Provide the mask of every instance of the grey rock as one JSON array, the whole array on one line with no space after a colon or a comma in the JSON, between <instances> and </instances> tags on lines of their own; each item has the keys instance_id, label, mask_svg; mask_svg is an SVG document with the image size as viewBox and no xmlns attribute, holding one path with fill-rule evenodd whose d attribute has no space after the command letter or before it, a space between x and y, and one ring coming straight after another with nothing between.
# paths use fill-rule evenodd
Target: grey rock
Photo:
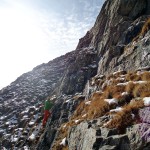
<instances>
[{"instance_id":1,"label":"grey rock","mask_svg":"<svg viewBox=\"0 0 150 150\"><path fill-rule=\"evenodd\" d=\"M88 123L86 122L82 123L81 123L77 126L75 126L71 128L67 139L68 139L68 145L69 149L78 149L82 150L86 149L87 150L91 150L96 139L96 130L91 128L88 128Z\"/></svg>"},{"instance_id":2,"label":"grey rock","mask_svg":"<svg viewBox=\"0 0 150 150\"><path fill-rule=\"evenodd\" d=\"M96 128L92 128L87 122L83 122L78 125L71 128L67 138L68 142L68 146L70 150L74 149L81 150L87 149L88 150L100 150L105 148L108 149L118 149L129 150L131 149L130 142L129 138L128 138L127 134L119 135L118 134L117 130L110 130L106 128L100 128L97 130Z\"/></svg>"},{"instance_id":3,"label":"grey rock","mask_svg":"<svg viewBox=\"0 0 150 150\"><path fill-rule=\"evenodd\" d=\"M116 129L112 129L104 128L100 128L101 130L101 136L104 136L102 137L106 138L110 136L117 135L118 134L118 130Z\"/></svg>"},{"instance_id":4,"label":"grey rock","mask_svg":"<svg viewBox=\"0 0 150 150\"><path fill-rule=\"evenodd\" d=\"M117 150L116 146L104 145L103 147L99 148L99 150Z\"/></svg>"},{"instance_id":5,"label":"grey rock","mask_svg":"<svg viewBox=\"0 0 150 150\"><path fill-rule=\"evenodd\" d=\"M127 128L126 130L126 134L127 134L130 141L131 149L137 150L142 148L143 146L143 141L139 131L139 126L140 126L138 123L137 125L133 125L133 126Z\"/></svg>"}]
</instances>

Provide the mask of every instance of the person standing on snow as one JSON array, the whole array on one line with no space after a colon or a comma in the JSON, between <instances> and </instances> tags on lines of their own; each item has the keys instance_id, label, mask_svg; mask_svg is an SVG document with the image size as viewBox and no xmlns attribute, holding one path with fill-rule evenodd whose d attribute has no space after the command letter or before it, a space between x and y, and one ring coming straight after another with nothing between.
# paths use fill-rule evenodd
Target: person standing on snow
<instances>
[{"instance_id":1,"label":"person standing on snow","mask_svg":"<svg viewBox=\"0 0 150 150\"><path fill-rule=\"evenodd\" d=\"M43 120L42 125L45 126L48 119L51 115L51 111L50 111L53 105L52 101L50 100L52 99L49 99L45 101L44 106L44 116Z\"/></svg>"}]
</instances>

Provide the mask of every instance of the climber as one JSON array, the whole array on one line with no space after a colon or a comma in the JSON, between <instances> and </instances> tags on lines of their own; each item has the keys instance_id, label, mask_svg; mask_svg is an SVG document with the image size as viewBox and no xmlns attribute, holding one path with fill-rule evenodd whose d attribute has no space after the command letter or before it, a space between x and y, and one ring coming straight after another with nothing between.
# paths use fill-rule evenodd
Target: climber
<instances>
[{"instance_id":1,"label":"climber","mask_svg":"<svg viewBox=\"0 0 150 150\"><path fill-rule=\"evenodd\" d=\"M53 104L52 99L49 98L49 99L45 101L44 106L44 116L42 124L44 128L44 126L45 126L48 119L51 115L51 111Z\"/></svg>"}]
</instances>

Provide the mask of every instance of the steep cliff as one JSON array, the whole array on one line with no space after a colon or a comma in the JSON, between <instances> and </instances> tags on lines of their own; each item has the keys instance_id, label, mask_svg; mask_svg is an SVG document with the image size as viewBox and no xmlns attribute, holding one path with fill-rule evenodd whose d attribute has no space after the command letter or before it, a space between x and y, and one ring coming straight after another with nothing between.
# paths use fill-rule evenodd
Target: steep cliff
<instances>
[{"instance_id":1,"label":"steep cliff","mask_svg":"<svg viewBox=\"0 0 150 150\"><path fill-rule=\"evenodd\" d=\"M149 149L149 130L147 130L149 126L149 116L150 78L150 27L150 2L147 0L106 0L96 21L94 26L84 37L80 39L76 49L73 51L51 61L46 64L42 64L36 67L30 72L24 74L11 84L0 91L0 127L1 143L0 148L15 149L33 149L46 150L53 149L59 150L63 149L76 150L80 149L85 150L121 149ZM51 117L47 123L45 130L41 129L42 111L42 102L48 97L55 99L55 103Z\"/></svg>"},{"instance_id":2,"label":"steep cliff","mask_svg":"<svg viewBox=\"0 0 150 150\"><path fill-rule=\"evenodd\" d=\"M126 70L137 68L143 66L149 65L149 64L148 60L146 64L142 63L142 59L138 59L143 57L140 57L144 54L143 53L147 53L148 55L148 51L146 50L142 53L141 51L141 54L137 54L138 48L140 46L137 46L132 55L136 56L135 61L131 63L136 65L132 68L131 69L131 65L127 65L128 61L131 60L128 56L125 56L124 55L126 48L128 44L132 47L133 42L134 38L140 34L143 25L146 19L150 17L147 15L150 15L149 10L149 4L150 2L146 0L135 0L131 1L119 0L118 1L114 0L106 0L103 6L99 15L98 16L94 26L79 42L77 48L80 48L88 45L93 46L94 46L97 51L98 51L99 60L99 67L98 72L101 73L109 73L116 70L121 69L128 69ZM118 59L123 56L124 56L124 59ZM141 62L138 64L135 62L137 61Z\"/></svg>"}]
</instances>

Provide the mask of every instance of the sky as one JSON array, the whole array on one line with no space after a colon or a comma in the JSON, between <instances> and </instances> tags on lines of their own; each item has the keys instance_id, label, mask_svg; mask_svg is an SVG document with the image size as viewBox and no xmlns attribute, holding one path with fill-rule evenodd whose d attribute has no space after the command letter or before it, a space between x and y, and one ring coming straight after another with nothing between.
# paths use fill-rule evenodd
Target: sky
<instances>
[{"instance_id":1,"label":"sky","mask_svg":"<svg viewBox=\"0 0 150 150\"><path fill-rule=\"evenodd\" d=\"M30 71L35 67L40 64L49 62L51 60L75 49L78 43L79 39L83 37L90 28L94 25L96 18L99 13L103 3L104 3L104 0L0 0L0 89L8 85L12 82L18 77L24 73Z\"/></svg>"}]
</instances>

